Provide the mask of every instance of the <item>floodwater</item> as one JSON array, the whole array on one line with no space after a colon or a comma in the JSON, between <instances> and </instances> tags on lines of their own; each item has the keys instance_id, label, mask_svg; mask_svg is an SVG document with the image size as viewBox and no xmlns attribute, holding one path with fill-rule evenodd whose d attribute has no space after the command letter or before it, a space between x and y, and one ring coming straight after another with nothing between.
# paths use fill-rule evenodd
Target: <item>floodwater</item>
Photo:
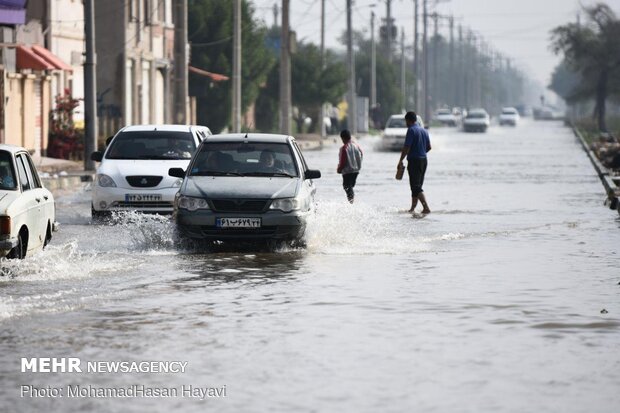
<instances>
[{"instance_id":1,"label":"floodwater","mask_svg":"<svg viewBox=\"0 0 620 413\"><path fill-rule=\"evenodd\" d=\"M173 226L167 218L131 215L119 226L91 226L88 190L57 195L58 218L62 225L48 249L21 262L3 261L0 282L0 412L52 411L197 412L324 412L611 412L620 409L620 221L617 214L603 206L604 192L577 140L560 123L525 121L516 128L492 127L487 134L464 134L453 129L431 130L432 145L425 187L432 213L424 218L405 213L410 201L407 182L393 180L398 154L374 150L375 138L361 139L366 162L358 181L356 204L348 205L336 172L337 144L305 155L311 167L321 169L324 177L317 181L318 214L308 231L307 248L301 250L221 252L207 253L177 249ZM135 385L170 387L225 387L227 397L105 398L21 397L21 385L120 387ZM83 363L90 361L188 361L185 373L21 373L20 357L79 357Z\"/></svg>"}]
</instances>

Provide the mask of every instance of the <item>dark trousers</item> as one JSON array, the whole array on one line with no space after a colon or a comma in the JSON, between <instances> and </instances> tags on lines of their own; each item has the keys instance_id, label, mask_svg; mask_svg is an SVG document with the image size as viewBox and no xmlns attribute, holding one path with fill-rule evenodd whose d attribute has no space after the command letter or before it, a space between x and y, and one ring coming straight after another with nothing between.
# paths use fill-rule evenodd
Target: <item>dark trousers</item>
<instances>
[{"instance_id":1,"label":"dark trousers","mask_svg":"<svg viewBox=\"0 0 620 413\"><path fill-rule=\"evenodd\" d=\"M425 174L427 167L427 158L414 158L408 160L408 165L407 167L412 195L413 198L417 197L419 193L423 192L422 186L423 186Z\"/></svg>"},{"instance_id":2,"label":"dark trousers","mask_svg":"<svg viewBox=\"0 0 620 413\"><path fill-rule=\"evenodd\" d=\"M358 173L354 173L342 174L343 180L343 187L346 193L349 202L353 202L354 198L354 191L353 189L356 183L356 179L357 179Z\"/></svg>"}]
</instances>

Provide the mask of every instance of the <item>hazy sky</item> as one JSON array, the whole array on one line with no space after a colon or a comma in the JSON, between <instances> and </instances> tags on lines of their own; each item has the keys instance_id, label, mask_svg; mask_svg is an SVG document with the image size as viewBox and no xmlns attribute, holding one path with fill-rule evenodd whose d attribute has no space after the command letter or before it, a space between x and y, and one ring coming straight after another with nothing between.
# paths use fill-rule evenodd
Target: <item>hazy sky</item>
<instances>
[{"instance_id":1,"label":"hazy sky","mask_svg":"<svg viewBox=\"0 0 620 413\"><path fill-rule=\"evenodd\" d=\"M552 28L570 21L575 21L578 12L582 10L580 4L589 5L597 2L593 0L444 0L438 1L428 0L429 13L434 10L443 15L455 15L455 25L460 24L473 30L478 36L482 36L489 45L513 60L516 65L524 70L534 79L547 86L552 72L560 59L549 50L549 33ZM302 41L320 44L320 22L321 0L291 0L291 27ZM342 47L337 40L346 26L346 0L326 0L326 43L328 47ZM378 19L386 16L386 0L354 0L353 24L356 30L370 30L370 14L373 9ZM413 42L413 32L414 0L392 0L392 14L398 27L405 27L405 42ZM263 18L268 25L274 24L273 4L281 5L281 0L253 0L259 18ZM620 0L608 0L606 3L620 16ZM440 22L440 30L444 35L448 36L448 21ZM423 0L419 0L421 14ZM374 8L368 6L376 4Z\"/></svg>"}]
</instances>

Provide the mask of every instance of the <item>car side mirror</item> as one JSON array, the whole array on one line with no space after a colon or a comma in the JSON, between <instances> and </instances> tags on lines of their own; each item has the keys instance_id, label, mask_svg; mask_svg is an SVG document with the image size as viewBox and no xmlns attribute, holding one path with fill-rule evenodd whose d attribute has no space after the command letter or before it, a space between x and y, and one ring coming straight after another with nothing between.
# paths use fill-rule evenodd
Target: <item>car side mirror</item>
<instances>
[{"instance_id":1,"label":"car side mirror","mask_svg":"<svg viewBox=\"0 0 620 413\"><path fill-rule=\"evenodd\" d=\"M174 177L180 178L184 178L185 174L185 170L181 169L183 168L170 168L168 172L168 175Z\"/></svg>"},{"instance_id":2,"label":"car side mirror","mask_svg":"<svg viewBox=\"0 0 620 413\"><path fill-rule=\"evenodd\" d=\"M91 160L98 162L101 162L103 158L103 153L100 151L96 151L92 153L91 154Z\"/></svg>"},{"instance_id":3,"label":"car side mirror","mask_svg":"<svg viewBox=\"0 0 620 413\"><path fill-rule=\"evenodd\" d=\"M321 172L318 170L306 170L304 175L305 179L317 179L321 177Z\"/></svg>"}]
</instances>

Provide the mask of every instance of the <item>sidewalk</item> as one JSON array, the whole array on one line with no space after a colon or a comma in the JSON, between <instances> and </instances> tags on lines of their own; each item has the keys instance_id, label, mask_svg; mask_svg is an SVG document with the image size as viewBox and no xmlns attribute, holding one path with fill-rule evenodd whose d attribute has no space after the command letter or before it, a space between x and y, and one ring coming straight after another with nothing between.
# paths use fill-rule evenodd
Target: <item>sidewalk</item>
<instances>
[{"instance_id":1,"label":"sidewalk","mask_svg":"<svg viewBox=\"0 0 620 413\"><path fill-rule=\"evenodd\" d=\"M95 171L85 171L84 166L82 161L72 161L68 160L37 156L32 159L45 187L52 191L60 189L68 189L75 188L86 182L91 182L94 178Z\"/></svg>"}]
</instances>

